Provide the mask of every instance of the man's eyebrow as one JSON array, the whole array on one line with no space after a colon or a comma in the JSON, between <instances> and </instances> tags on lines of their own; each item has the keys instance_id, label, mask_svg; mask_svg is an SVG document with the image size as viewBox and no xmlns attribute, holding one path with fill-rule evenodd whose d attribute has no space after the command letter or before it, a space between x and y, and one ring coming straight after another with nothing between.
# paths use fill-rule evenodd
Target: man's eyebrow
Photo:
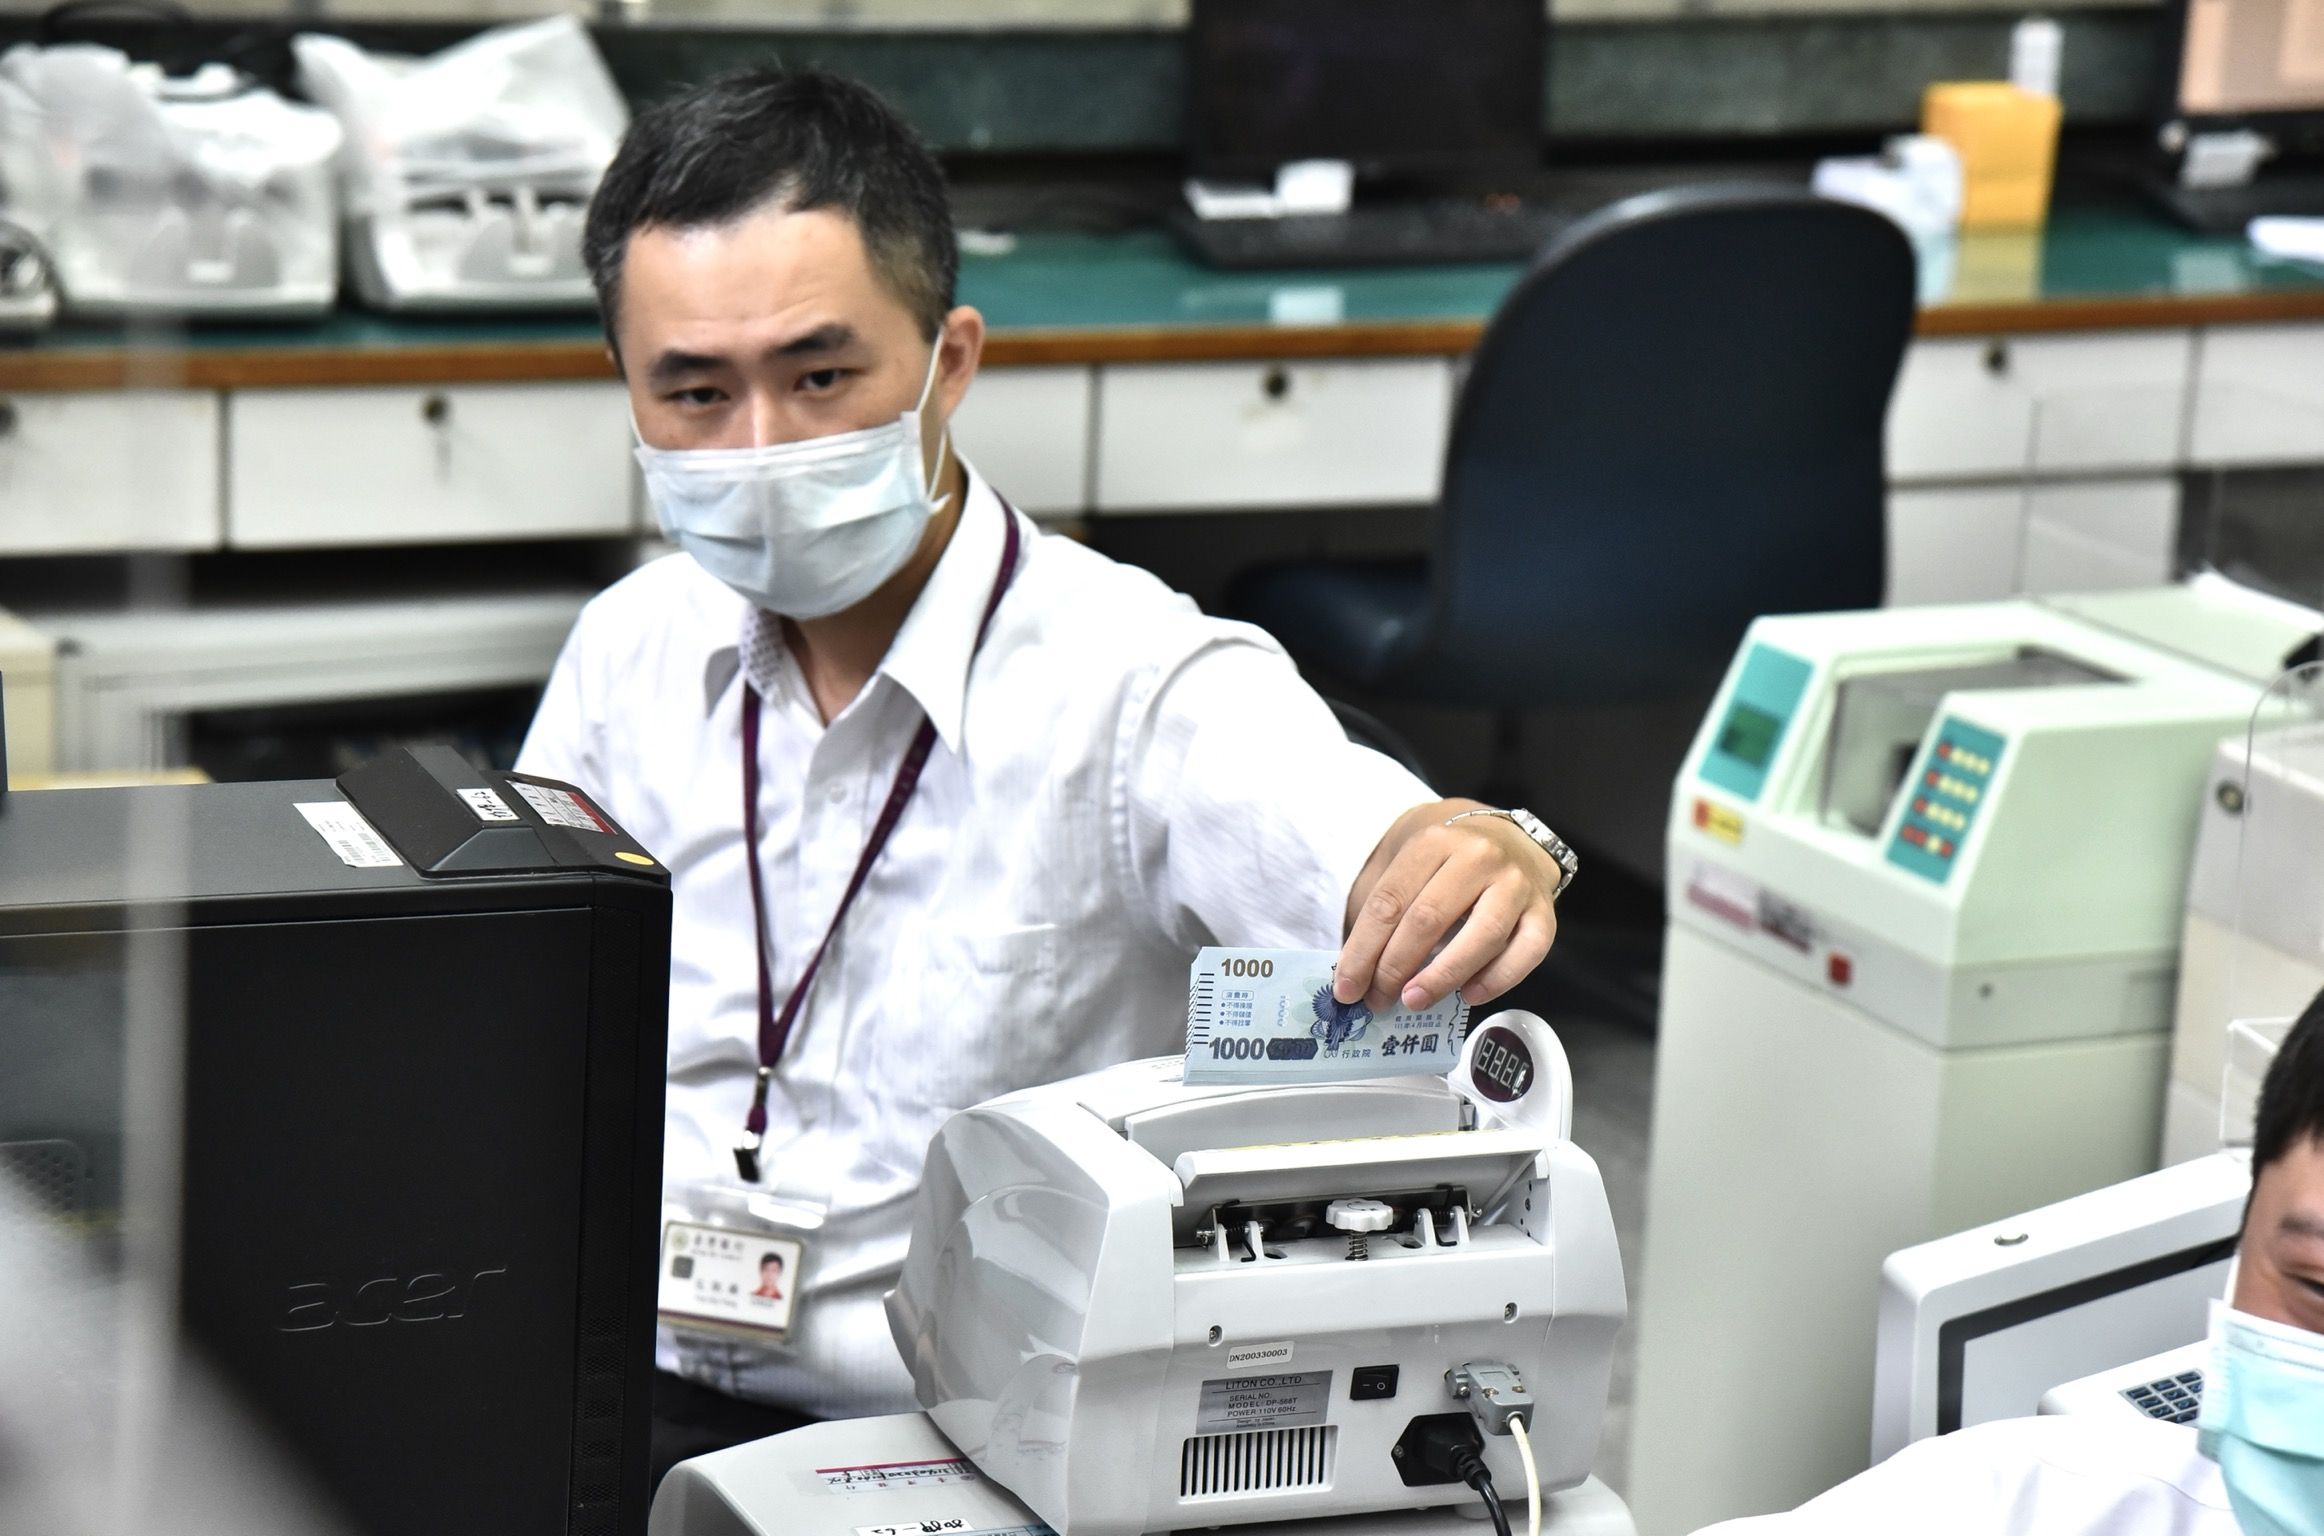
<instances>
[{"instance_id":1,"label":"man's eyebrow","mask_svg":"<svg viewBox=\"0 0 2324 1536\"><path fill-rule=\"evenodd\" d=\"M2285 1214L2279 1225L2279 1231L2294 1235L2324 1239L2324 1214L2307 1211L2295 1211Z\"/></svg>"},{"instance_id":2,"label":"man's eyebrow","mask_svg":"<svg viewBox=\"0 0 2324 1536\"><path fill-rule=\"evenodd\" d=\"M852 327L840 322L832 322L817 327L772 349L768 355L776 357L793 358L839 351L855 344L858 338Z\"/></svg>"},{"instance_id":3,"label":"man's eyebrow","mask_svg":"<svg viewBox=\"0 0 2324 1536\"><path fill-rule=\"evenodd\" d=\"M725 366L726 360L718 356L672 349L662 352L655 359L648 372L649 379L656 383L664 383L682 376L703 373Z\"/></svg>"}]
</instances>

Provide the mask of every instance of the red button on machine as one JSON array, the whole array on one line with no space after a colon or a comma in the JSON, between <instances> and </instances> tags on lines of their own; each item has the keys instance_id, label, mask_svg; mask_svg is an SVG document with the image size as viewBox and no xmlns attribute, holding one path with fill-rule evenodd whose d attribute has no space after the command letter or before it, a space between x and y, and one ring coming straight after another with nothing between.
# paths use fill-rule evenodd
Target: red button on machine
<instances>
[{"instance_id":1,"label":"red button on machine","mask_svg":"<svg viewBox=\"0 0 2324 1536\"><path fill-rule=\"evenodd\" d=\"M1846 987L1852 983L1852 962L1849 956L1834 951L1827 956L1827 977L1834 986Z\"/></svg>"}]
</instances>

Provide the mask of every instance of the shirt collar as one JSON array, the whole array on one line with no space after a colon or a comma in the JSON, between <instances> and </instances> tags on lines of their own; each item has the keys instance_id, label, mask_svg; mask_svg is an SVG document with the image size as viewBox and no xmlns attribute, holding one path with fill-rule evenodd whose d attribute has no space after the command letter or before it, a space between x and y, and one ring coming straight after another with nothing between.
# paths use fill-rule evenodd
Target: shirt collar
<instances>
[{"instance_id":1,"label":"shirt collar","mask_svg":"<svg viewBox=\"0 0 2324 1536\"><path fill-rule=\"evenodd\" d=\"M960 752L968 674L984 613L999 572L1009 511L989 485L962 460L965 491L963 510L947 547L888 650L879 670L914 697L949 751Z\"/></svg>"},{"instance_id":2,"label":"shirt collar","mask_svg":"<svg viewBox=\"0 0 2324 1536\"><path fill-rule=\"evenodd\" d=\"M963 460L965 492L963 511L948 544L877 670L914 697L949 751L960 751L969 664L1003 550L1006 509L996 492ZM722 640L705 655L702 678L704 713L709 714L740 676L765 690L782 665L780 630L748 603L735 596ZM744 649L756 640L762 650L755 659ZM722 584L714 583L721 597L734 597ZM770 640L778 655L763 652Z\"/></svg>"}]
</instances>

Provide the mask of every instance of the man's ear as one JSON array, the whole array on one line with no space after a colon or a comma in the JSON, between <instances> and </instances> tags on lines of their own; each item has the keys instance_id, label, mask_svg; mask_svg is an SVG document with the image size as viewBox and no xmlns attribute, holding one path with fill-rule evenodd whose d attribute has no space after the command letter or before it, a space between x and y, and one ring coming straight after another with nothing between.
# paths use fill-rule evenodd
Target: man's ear
<instances>
[{"instance_id":1,"label":"man's ear","mask_svg":"<svg viewBox=\"0 0 2324 1536\"><path fill-rule=\"evenodd\" d=\"M964 398L980 366L986 334L984 318L977 309L964 305L953 308L945 317L938 344L940 350L938 396L942 403L944 417L948 420Z\"/></svg>"}]
</instances>

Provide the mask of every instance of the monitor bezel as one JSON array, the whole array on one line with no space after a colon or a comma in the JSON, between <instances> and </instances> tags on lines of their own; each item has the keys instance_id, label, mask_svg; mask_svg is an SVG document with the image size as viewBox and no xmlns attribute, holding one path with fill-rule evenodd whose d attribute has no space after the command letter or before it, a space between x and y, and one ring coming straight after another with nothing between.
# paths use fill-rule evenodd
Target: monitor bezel
<instances>
[{"instance_id":1,"label":"monitor bezel","mask_svg":"<svg viewBox=\"0 0 2324 1536\"><path fill-rule=\"evenodd\" d=\"M2324 101L2316 107L2233 113L2197 113L2185 109L2181 96L2187 30L2192 0L2164 0L2159 21L2165 46L2157 50L2156 74L2149 93L2160 146L2174 153L2183 146L2177 142L2179 135L2210 134L2247 129L2264 135L2302 154L2324 153Z\"/></svg>"},{"instance_id":2,"label":"monitor bezel","mask_svg":"<svg viewBox=\"0 0 2324 1536\"><path fill-rule=\"evenodd\" d=\"M1982 1337L2233 1258L2240 1241L2240 1233L2191 1245L2130 1265L1961 1314L1940 1323L1937 1334L1936 1434L1948 1434L1962 1427L1964 1380L1968 1346Z\"/></svg>"}]
</instances>

